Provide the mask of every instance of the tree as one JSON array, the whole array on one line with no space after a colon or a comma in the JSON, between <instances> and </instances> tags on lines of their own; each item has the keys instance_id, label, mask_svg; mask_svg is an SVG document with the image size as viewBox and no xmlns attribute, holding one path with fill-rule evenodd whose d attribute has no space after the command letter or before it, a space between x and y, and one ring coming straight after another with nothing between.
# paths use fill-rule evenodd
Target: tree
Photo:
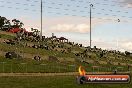
<instances>
[{"instance_id":1,"label":"tree","mask_svg":"<svg viewBox=\"0 0 132 88\"><path fill-rule=\"evenodd\" d=\"M3 27L4 30L8 30L12 27L11 26L10 20L5 20L5 23Z\"/></svg>"},{"instance_id":2,"label":"tree","mask_svg":"<svg viewBox=\"0 0 132 88\"><path fill-rule=\"evenodd\" d=\"M38 31L38 29L31 28L31 31L33 31L33 35L36 36L38 36L40 31Z\"/></svg>"},{"instance_id":3,"label":"tree","mask_svg":"<svg viewBox=\"0 0 132 88\"><path fill-rule=\"evenodd\" d=\"M125 55L130 56L130 52L126 51L125 50Z\"/></svg>"},{"instance_id":4,"label":"tree","mask_svg":"<svg viewBox=\"0 0 132 88\"><path fill-rule=\"evenodd\" d=\"M0 29L2 29L2 28L5 23L6 18L5 17L1 17L0 15Z\"/></svg>"},{"instance_id":5,"label":"tree","mask_svg":"<svg viewBox=\"0 0 132 88\"><path fill-rule=\"evenodd\" d=\"M10 20L6 19L8 18L2 17L0 15L0 29L4 31L8 30L12 27L11 26Z\"/></svg>"},{"instance_id":6,"label":"tree","mask_svg":"<svg viewBox=\"0 0 132 88\"><path fill-rule=\"evenodd\" d=\"M13 19L12 22L14 23L13 28L22 28L22 27L24 24L20 21L16 19Z\"/></svg>"},{"instance_id":7,"label":"tree","mask_svg":"<svg viewBox=\"0 0 132 88\"><path fill-rule=\"evenodd\" d=\"M19 26L21 29L23 25L24 27L24 25L21 21Z\"/></svg>"}]
</instances>

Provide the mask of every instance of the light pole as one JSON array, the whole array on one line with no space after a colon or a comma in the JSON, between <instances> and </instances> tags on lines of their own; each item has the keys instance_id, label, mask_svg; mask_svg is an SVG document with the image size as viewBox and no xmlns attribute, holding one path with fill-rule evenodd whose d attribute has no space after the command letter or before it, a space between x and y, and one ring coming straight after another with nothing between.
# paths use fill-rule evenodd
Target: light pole
<instances>
[{"instance_id":1,"label":"light pole","mask_svg":"<svg viewBox=\"0 0 132 88\"><path fill-rule=\"evenodd\" d=\"M91 10L93 6L93 4L90 4L90 49L91 47L91 40L92 42L91 37L91 25L92 27L91 21L91 17L92 13L91 15L92 11Z\"/></svg>"},{"instance_id":2,"label":"light pole","mask_svg":"<svg viewBox=\"0 0 132 88\"><path fill-rule=\"evenodd\" d=\"M118 36L117 38L117 51L119 51L119 46L118 48L119 44L118 45L119 40L118 42ZM120 20L120 19L118 19L117 21L119 24Z\"/></svg>"},{"instance_id":3,"label":"light pole","mask_svg":"<svg viewBox=\"0 0 132 88\"><path fill-rule=\"evenodd\" d=\"M43 10L42 12L43 8L42 10L43 3L42 5L42 0L41 1L41 29L40 36L42 40L42 17L43 13L42 15Z\"/></svg>"}]
</instances>

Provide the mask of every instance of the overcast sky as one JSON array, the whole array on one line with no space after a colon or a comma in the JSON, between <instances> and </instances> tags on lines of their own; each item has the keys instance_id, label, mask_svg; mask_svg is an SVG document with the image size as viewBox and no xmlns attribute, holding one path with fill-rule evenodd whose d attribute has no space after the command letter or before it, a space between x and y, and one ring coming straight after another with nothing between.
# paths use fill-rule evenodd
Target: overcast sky
<instances>
[{"instance_id":1,"label":"overcast sky","mask_svg":"<svg viewBox=\"0 0 132 88\"><path fill-rule=\"evenodd\" d=\"M89 14L90 4L93 4L92 13L92 46L96 46L100 48L107 49L117 49L122 51L129 50L127 51L132 51L132 0L43 0L43 35L47 36L51 36L52 32L53 33L58 37L64 36L65 37L72 41L79 43L81 43L85 46L89 46ZM24 27L29 31L31 27L40 29L40 0L0 0L0 15L5 17L11 20L11 19L15 18L21 21L25 24Z\"/></svg>"}]
</instances>

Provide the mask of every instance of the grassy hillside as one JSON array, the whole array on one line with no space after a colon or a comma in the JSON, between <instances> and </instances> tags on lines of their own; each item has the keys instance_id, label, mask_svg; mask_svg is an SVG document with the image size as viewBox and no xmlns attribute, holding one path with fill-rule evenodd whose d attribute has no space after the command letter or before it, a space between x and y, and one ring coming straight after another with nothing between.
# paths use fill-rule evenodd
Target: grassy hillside
<instances>
[{"instance_id":1,"label":"grassy hillside","mask_svg":"<svg viewBox=\"0 0 132 88\"><path fill-rule=\"evenodd\" d=\"M7 41L9 39L14 39L16 35L11 33L0 31L0 41L1 39L0 46L0 72L71 72L78 71L78 67L81 65L85 66L87 71L113 71L115 68L119 70L117 71L127 71L128 69L128 63L131 67L132 66L132 57L124 55L125 54L119 53L109 52L103 55L103 57L100 57L100 53L104 50L96 49L96 52L94 48L90 51L88 51L85 53L87 56L88 57L80 56L76 56L75 54L79 53L83 53L87 48L83 47L84 46L80 47L75 44L72 45L67 43L53 42L51 40L40 42L40 43L48 46L49 47L56 45L59 43L60 46L63 46L63 48L61 47L56 47L53 49L48 50L44 49L40 49L33 48L30 46L28 45L35 45L39 44L38 42L24 41L24 40L19 42L19 44L17 43L14 44L16 45L12 45L4 43L3 41ZM18 54L22 56L23 60L22 58L21 60L17 58L12 60L5 58L5 53L10 52L8 51L13 51ZM42 60L43 61L36 61L31 59L36 55L37 55L41 56ZM57 58L59 62L53 61L55 60L51 61L47 58L49 58L49 56L53 56ZM70 52L66 51L70 48ZM61 52L64 50L65 50L65 52ZM86 62L81 62L81 61L85 61ZM24 45L27 44L27 46ZM4 65L3 63L4 61Z\"/></svg>"}]
</instances>

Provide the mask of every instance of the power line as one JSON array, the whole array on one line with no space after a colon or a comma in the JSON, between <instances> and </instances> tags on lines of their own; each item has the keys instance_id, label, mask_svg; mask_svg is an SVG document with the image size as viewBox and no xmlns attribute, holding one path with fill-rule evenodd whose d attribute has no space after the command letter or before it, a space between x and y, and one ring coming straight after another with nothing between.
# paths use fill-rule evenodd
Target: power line
<instances>
[{"instance_id":1,"label":"power line","mask_svg":"<svg viewBox=\"0 0 132 88\"><path fill-rule=\"evenodd\" d=\"M71 0L69 1L75 2L79 2L78 5L75 4L75 5L70 4L66 3L65 4L58 2L54 2L48 1L50 2L46 1L41 3L46 3L51 4L57 5L59 6L55 7L51 5L52 6L47 6L48 5L46 4L46 6L43 6L45 8L45 12L47 9L47 8L52 10L48 11L47 12L48 13L64 15L79 16L79 15L77 14L81 12L81 16L84 17L88 17L88 15L84 15L90 13L87 11L89 7L85 6L81 6L79 3L86 3L84 2L88 3L92 3L90 1L80 0L81 1L75 0ZM99 14L101 17L101 15L106 16L111 16L116 17L116 16L124 18L131 19L132 17L131 17L124 15L117 15L116 13L123 13L127 14L129 13L128 11L124 11L124 12L120 10L114 11L116 10L108 9L103 9L97 8L93 8L93 10L101 10L104 12L98 12L94 11L92 12L95 17L97 18ZM38 9L32 9L19 7L13 6L7 6L7 8L11 9L16 8L14 9L21 10L19 9L26 11L36 12L40 12L40 10ZM37 5L33 4L32 3L34 2L40 2L35 0L33 0L31 1L33 2L31 3L30 4L31 0L25 0L29 3L24 3L17 2L14 4L18 5L22 4L21 5L34 7ZM98 4L103 5L108 5L110 4L104 3L95 2L97 3L92 2L95 4L100 5ZM3 2L8 3L12 1L6 1L8 2L4 1L0 1L1 2ZM1 5L0 8L6 7L5 5ZM105 13L106 11L113 12L113 13ZM85 8L82 10L77 10L80 8ZM61 11L65 11L66 12L61 13L63 12L60 12L60 10L61 8ZM73 7L77 7L76 9L72 9L72 8ZM107 2L110 0L105 0L103 1ZM69 11L73 13L67 13L66 11L67 11L69 12ZM64 8L62 8L60 7L64 6ZM115 1L111 1L114 2L115 4ZM54 11L54 12L52 11L53 9ZM73 6L71 7L69 6ZM114 12L115 14L113 14ZM76 14L73 14L74 13Z\"/></svg>"}]
</instances>

